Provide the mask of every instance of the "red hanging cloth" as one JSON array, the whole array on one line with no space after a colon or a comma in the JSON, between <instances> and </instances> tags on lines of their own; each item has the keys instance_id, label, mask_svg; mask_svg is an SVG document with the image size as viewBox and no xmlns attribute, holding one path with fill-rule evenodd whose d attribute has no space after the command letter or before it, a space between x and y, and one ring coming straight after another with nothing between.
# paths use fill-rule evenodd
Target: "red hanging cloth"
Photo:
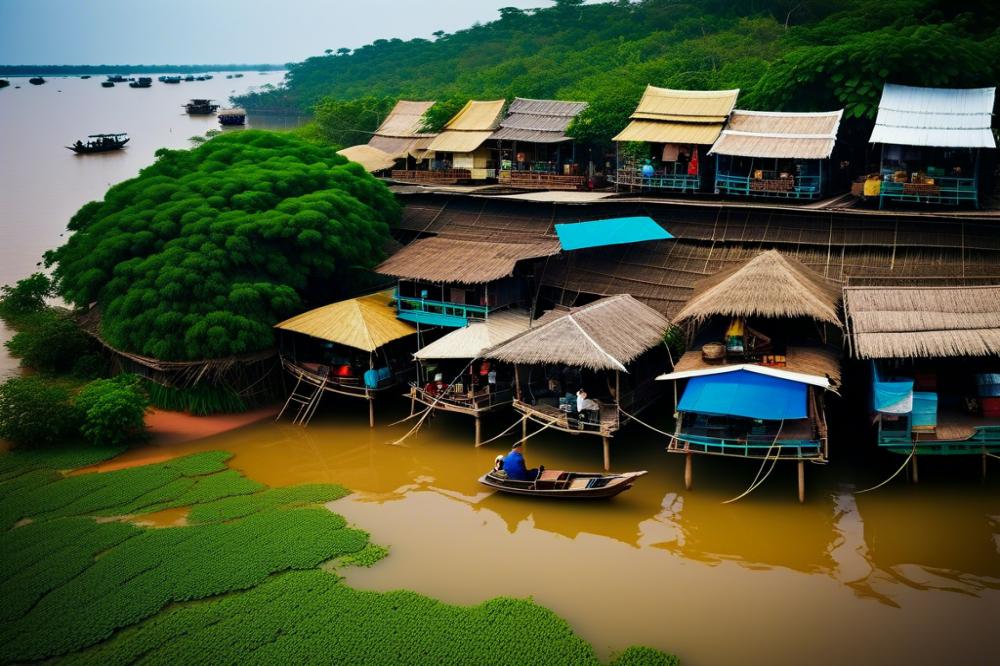
<instances>
[{"instance_id":1,"label":"red hanging cloth","mask_svg":"<svg viewBox=\"0 0 1000 666\"><path fill-rule=\"evenodd\" d=\"M690 161L688 165L688 175L693 176L697 176L699 172L698 151L697 144L693 148Z\"/></svg>"}]
</instances>

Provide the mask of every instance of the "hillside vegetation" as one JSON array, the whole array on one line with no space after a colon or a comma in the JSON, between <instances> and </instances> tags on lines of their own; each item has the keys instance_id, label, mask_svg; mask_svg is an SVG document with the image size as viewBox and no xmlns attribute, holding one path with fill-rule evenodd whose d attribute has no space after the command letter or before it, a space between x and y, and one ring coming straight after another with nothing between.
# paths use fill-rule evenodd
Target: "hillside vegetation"
<instances>
[{"instance_id":1,"label":"hillside vegetation","mask_svg":"<svg viewBox=\"0 0 1000 666\"><path fill-rule=\"evenodd\" d=\"M1000 76L1000 6L990 0L951 2L944 0L751 0L737 3L724 0L647 0L582 4L582 0L556 0L552 7L533 11L503 8L497 20L450 34L436 33L433 39L382 39L355 50L342 49L292 65L284 85L238 99L249 108L314 110L322 133L335 144L358 143L361 132L373 130L396 98L433 99L444 102L434 120L438 122L467 98L531 97L584 100L592 104L573 130L580 138L604 141L622 128L646 84L677 88L742 89L740 108L792 110L819 110L845 107L847 118L872 117L884 82L934 86L994 85Z\"/></svg>"}]
</instances>

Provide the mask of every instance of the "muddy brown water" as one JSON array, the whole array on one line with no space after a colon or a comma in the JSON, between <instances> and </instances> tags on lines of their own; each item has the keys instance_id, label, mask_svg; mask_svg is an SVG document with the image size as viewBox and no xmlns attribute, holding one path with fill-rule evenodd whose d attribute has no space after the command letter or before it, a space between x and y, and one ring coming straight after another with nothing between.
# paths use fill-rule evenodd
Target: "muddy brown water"
<instances>
[{"instance_id":1,"label":"muddy brown water","mask_svg":"<svg viewBox=\"0 0 1000 666\"><path fill-rule=\"evenodd\" d=\"M745 490L757 470L757 462L695 458L693 491L683 491L683 457L666 454L662 438L640 429L626 429L611 445L614 470L648 469L649 473L631 490L610 501L564 503L492 494L476 481L513 439L509 438L475 449L471 419L455 415L438 416L402 445L393 445L408 426L368 428L366 410L348 400L330 400L308 428L264 421L200 441L135 449L115 463L162 459L163 455L217 449L235 452L232 466L271 486L337 481L356 493L329 506L391 547L391 555L373 568L345 572L350 585L370 590L410 589L453 603L474 604L498 595L530 597L562 616L605 657L635 642L678 653L686 664L989 663L996 644L991 632L1000 614L1000 464L992 464L987 482L980 480L979 459L922 462L920 485L912 486L901 478L873 494L854 494L889 475L903 459L863 449L852 459L807 468L808 502L797 503L795 467L781 464L758 492L735 504L721 503ZM597 469L601 462L600 440L545 432L526 443L528 462L554 469ZM515 421L513 415L497 415L486 422L485 432L496 434ZM378 412L382 424L406 415L404 404Z\"/></svg>"},{"instance_id":2,"label":"muddy brown water","mask_svg":"<svg viewBox=\"0 0 1000 666\"><path fill-rule=\"evenodd\" d=\"M978 459L921 462L921 485L911 486L901 479L872 494L854 494L890 475L901 459L875 453L863 434L841 437L832 443L833 464L807 467L808 502L797 504L794 466L781 465L756 493L734 505L721 502L741 493L755 476L757 462L696 458L693 491L683 491L683 459L664 453L665 441L639 429L625 429L612 445L613 468L650 470L633 489L606 503L558 503L492 494L475 481L512 439L474 449L471 420L450 414L438 417L402 446L391 446L407 426L369 430L364 405L330 399L308 429L265 421L193 442L151 444L129 451L112 465L156 461L194 451L225 449L235 453L232 466L271 486L336 481L357 491L330 506L392 548L390 556L372 568L346 571L349 584L369 590L411 589L452 603L473 604L498 595L530 597L561 615L604 656L633 643L646 644L679 654L686 664L767 664L996 663L995 625L1000 613L1000 462L991 461L988 480L980 482ZM188 146L187 138L217 126L212 118L188 118L179 107L189 97L225 98L234 88L277 81L281 75L248 75L238 82L217 75L213 81L135 90L122 86L103 90L96 79L50 79L48 84L0 91L0 187L5 207L0 219L0 285L30 274L43 251L57 244L71 213L152 161L155 148ZM545 432L527 442L528 462L555 468L594 470L601 464L600 441ZM121 153L77 158L62 146L90 132L129 130L134 141ZM178 508L148 518L148 523L165 528L182 522L187 511ZM381 424L405 416L405 404L379 408ZM509 413L487 421L486 438L515 421ZM16 363L0 352L0 376L14 371ZM663 408L654 424L669 428Z\"/></svg>"}]
</instances>

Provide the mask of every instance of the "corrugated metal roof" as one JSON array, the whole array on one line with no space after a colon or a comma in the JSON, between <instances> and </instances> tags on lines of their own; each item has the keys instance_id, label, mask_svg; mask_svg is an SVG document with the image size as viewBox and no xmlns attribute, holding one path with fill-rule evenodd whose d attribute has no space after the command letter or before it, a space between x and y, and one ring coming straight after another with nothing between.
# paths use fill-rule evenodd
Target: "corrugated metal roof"
<instances>
[{"instance_id":1,"label":"corrugated metal roof","mask_svg":"<svg viewBox=\"0 0 1000 666\"><path fill-rule=\"evenodd\" d=\"M503 99L491 101L483 101L471 100L445 125L444 130L461 131L493 131L498 127L501 114L506 103Z\"/></svg>"},{"instance_id":2,"label":"corrugated metal roof","mask_svg":"<svg viewBox=\"0 0 1000 666\"><path fill-rule=\"evenodd\" d=\"M375 132L375 136L394 137L430 137L434 135L420 132L423 120L423 115L436 103L432 101L417 101L399 100L388 116Z\"/></svg>"},{"instance_id":3,"label":"corrugated metal roof","mask_svg":"<svg viewBox=\"0 0 1000 666\"><path fill-rule=\"evenodd\" d=\"M380 150L369 145L357 145L340 150L338 153L351 161L361 164L367 171L372 172L388 169L393 167L395 163L394 157Z\"/></svg>"},{"instance_id":4,"label":"corrugated metal roof","mask_svg":"<svg viewBox=\"0 0 1000 666\"><path fill-rule=\"evenodd\" d=\"M500 129L493 134L492 139L544 143L553 143L570 140L565 134L566 129L575 117L587 107L586 102L571 102L552 100L538 100L515 98L508 110L508 115L500 122Z\"/></svg>"},{"instance_id":5,"label":"corrugated metal roof","mask_svg":"<svg viewBox=\"0 0 1000 666\"><path fill-rule=\"evenodd\" d=\"M660 88L648 85L635 112L630 118L637 120L654 120L704 122L724 122L734 107L739 93L739 89L718 91L694 91Z\"/></svg>"},{"instance_id":6,"label":"corrugated metal roof","mask_svg":"<svg viewBox=\"0 0 1000 666\"><path fill-rule=\"evenodd\" d=\"M490 138L493 132L489 130L483 131L444 131L432 140L427 151L439 152L470 153L474 151Z\"/></svg>"},{"instance_id":7,"label":"corrugated metal roof","mask_svg":"<svg viewBox=\"0 0 1000 666\"><path fill-rule=\"evenodd\" d=\"M634 120L612 140L619 142L636 141L658 143L670 143L711 145L718 139L723 127L723 123L662 122L647 120Z\"/></svg>"},{"instance_id":8,"label":"corrugated metal roof","mask_svg":"<svg viewBox=\"0 0 1000 666\"><path fill-rule=\"evenodd\" d=\"M527 330L530 324L530 317L527 312L520 310L504 310L489 314L486 321L473 323L453 331L426 346L414 354L414 358L422 360L427 359L468 359L477 358L486 350L501 344Z\"/></svg>"},{"instance_id":9,"label":"corrugated metal roof","mask_svg":"<svg viewBox=\"0 0 1000 666\"><path fill-rule=\"evenodd\" d=\"M875 126L870 139L871 143L942 147L995 148L996 144L991 128L996 87L965 89L931 88L913 87L887 83L884 87Z\"/></svg>"},{"instance_id":10,"label":"corrugated metal roof","mask_svg":"<svg viewBox=\"0 0 1000 666\"><path fill-rule=\"evenodd\" d=\"M831 112L811 113L796 113L741 111L737 110L732 113L728 124L709 152L713 154L769 158L823 159L830 157L834 146L843 110Z\"/></svg>"}]
</instances>

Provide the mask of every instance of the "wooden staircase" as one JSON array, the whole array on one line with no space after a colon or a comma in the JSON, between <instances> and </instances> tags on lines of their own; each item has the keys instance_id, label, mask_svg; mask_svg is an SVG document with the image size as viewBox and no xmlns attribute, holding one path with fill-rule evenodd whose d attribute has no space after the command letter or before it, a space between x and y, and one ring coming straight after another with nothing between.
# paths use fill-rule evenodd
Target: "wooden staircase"
<instances>
[{"instance_id":1,"label":"wooden staircase","mask_svg":"<svg viewBox=\"0 0 1000 666\"><path fill-rule=\"evenodd\" d=\"M315 413L325 388L328 381L328 368L323 368L327 371L316 378L308 377L300 371L297 375L297 381L295 386L275 420L279 420L293 404L298 406L292 422L297 425L307 425ZM304 380L306 386L302 386Z\"/></svg>"}]
</instances>

